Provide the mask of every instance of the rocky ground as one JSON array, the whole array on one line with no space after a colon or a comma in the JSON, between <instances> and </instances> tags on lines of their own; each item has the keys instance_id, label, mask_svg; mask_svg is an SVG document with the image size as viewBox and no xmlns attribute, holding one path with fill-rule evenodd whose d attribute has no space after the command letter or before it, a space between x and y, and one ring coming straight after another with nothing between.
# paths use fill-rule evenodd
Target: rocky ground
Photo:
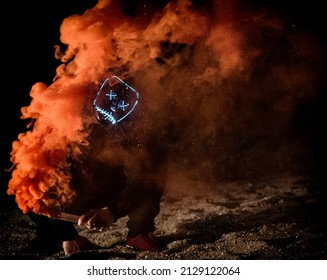
<instances>
[{"instance_id":1,"label":"rocky ground","mask_svg":"<svg viewBox=\"0 0 327 280\"><path fill-rule=\"evenodd\" d=\"M1 212L0 220L2 224L0 235L0 259L133 259L154 259L158 260L187 259L218 259L222 260L259 259L296 259L327 259L327 252L326 197L313 181L305 177L287 177L282 177L253 181L221 182L213 187L209 186L194 185L191 192L168 190L162 201L161 212L156 220L157 224L156 234L167 248L160 253L139 252L125 246L124 241L126 230L126 218L119 219L110 231L102 232L95 232L82 228L78 228L81 235L87 236L90 240L99 245L101 249L77 253L66 256L60 251L49 253L27 250L27 245L35 236L35 225L16 208Z\"/></svg>"}]
</instances>

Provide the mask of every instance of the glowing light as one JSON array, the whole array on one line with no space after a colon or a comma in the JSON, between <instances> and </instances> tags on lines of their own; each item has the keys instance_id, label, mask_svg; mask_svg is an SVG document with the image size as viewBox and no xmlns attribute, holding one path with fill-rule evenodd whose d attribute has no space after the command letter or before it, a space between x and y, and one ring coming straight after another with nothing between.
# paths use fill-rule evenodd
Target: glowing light
<instances>
[{"instance_id":1,"label":"glowing light","mask_svg":"<svg viewBox=\"0 0 327 280\"><path fill-rule=\"evenodd\" d=\"M115 118L113 117L112 112L109 112L97 106L95 106L95 108L97 112L98 113L99 113L103 116L104 120L108 120L113 124L115 124L117 122Z\"/></svg>"},{"instance_id":2,"label":"glowing light","mask_svg":"<svg viewBox=\"0 0 327 280\"><path fill-rule=\"evenodd\" d=\"M117 96L116 92L115 94L111 89L109 94L106 95L109 97L110 101L111 100L115 99Z\"/></svg>"},{"instance_id":3,"label":"glowing light","mask_svg":"<svg viewBox=\"0 0 327 280\"><path fill-rule=\"evenodd\" d=\"M104 81L93 102L95 113L96 118L100 123L109 124L113 125L120 122L132 113L138 103L139 93L133 88L125 82L116 76L112 76Z\"/></svg>"}]
</instances>

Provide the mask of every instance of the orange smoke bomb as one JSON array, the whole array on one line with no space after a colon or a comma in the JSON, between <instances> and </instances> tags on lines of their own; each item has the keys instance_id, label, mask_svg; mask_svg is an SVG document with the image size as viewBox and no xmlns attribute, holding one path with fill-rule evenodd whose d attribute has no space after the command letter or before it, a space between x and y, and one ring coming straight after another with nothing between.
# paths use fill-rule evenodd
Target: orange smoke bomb
<instances>
[{"instance_id":1,"label":"orange smoke bomb","mask_svg":"<svg viewBox=\"0 0 327 280\"><path fill-rule=\"evenodd\" d=\"M70 214L70 213L61 212L59 216L54 218L56 219L66 221L74 223L78 223L78 221L80 217L79 215Z\"/></svg>"}]
</instances>

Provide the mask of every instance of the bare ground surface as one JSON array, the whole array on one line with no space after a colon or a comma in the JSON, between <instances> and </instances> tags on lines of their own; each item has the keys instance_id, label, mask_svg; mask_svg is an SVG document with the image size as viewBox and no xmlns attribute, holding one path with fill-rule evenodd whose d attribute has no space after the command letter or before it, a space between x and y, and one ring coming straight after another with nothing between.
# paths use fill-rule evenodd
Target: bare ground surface
<instances>
[{"instance_id":1,"label":"bare ground surface","mask_svg":"<svg viewBox=\"0 0 327 280\"><path fill-rule=\"evenodd\" d=\"M17 209L1 212L0 220L2 224L0 236L0 259L127 259L131 260L138 259L168 260L179 259L214 259L229 260L252 259L295 259L327 259L326 196L315 187L312 181L304 177L287 177L255 181L229 182L222 182L213 187L194 186L191 193L169 191L163 198L161 206L161 212L156 219L157 227L156 234L166 247L161 253L139 252L125 246L126 224L126 218L119 219L110 231L102 232L95 232L82 228L78 228L79 232L101 247L100 249L86 251L65 256L62 251L51 253L39 252L27 249L27 245L35 236L35 225Z\"/></svg>"}]
</instances>

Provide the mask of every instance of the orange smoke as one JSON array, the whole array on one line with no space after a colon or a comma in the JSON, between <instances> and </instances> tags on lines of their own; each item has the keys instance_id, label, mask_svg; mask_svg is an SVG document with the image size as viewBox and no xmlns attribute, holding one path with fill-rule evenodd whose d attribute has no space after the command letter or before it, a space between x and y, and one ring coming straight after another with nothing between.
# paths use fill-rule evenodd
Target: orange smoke
<instances>
[{"instance_id":1,"label":"orange smoke","mask_svg":"<svg viewBox=\"0 0 327 280\"><path fill-rule=\"evenodd\" d=\"M8 191L8 195L15 195L19 207L25 213L31 211L52 216L64 207L76 193L71 187L71 175L69 159L81 153L80 146L88 145L89 125L96 121L92 116L92 102L103 80L114 74L124 79L133 79L133 85L141 94L143 132L136 137L143 143L159 143L165 152L172 178L176 172L205 180L265 172L273 165L284 168L284 158L298 157L297 150L301 143L292 143L292 149L285 154L289 147L284 138L299 104L315 95L315 88L310 85L316 82L303 62L313 57L314 47L309 47L296 32L290 35L284 33L283 22L270 13L246 10L244 6L240 7L236 1L210 1L194 6L190 0L168 1L163 8L155 4L139 5L133 15L126 14L122 1L100 0L95 7L87 10L81 15L73 15L63 20L60 30L61 34L60 40L66 47L65 52L56 47L55 56L63 62L57 69L53 84L49 86L39 83L34 85L30 94L32 98L30 105L22 109L22 119L31 119L30 130L20 134L12 146L11 158L13 169ZM109 155L113 158L122 155L110 150L109 140L101 156ZM129 154L130 166L137 166L140 157Z\"/></svg>"},{"instance_id":2,"label":"orange smoke","mask_svg":"<svg viewBox=\"0 0 327 280\"><path fill-rule=\"evenodd\" d=\"M33 119L33 130L19 135L18 140L13 142L12 148L11 159L14 165L14 169L9 184L8 194L15 195L19 207L26 213L31 210L35 212L50 215L60 210L60 206L72 197L73 193L69 186L70 182L69 165L66 160L69 154L69 143L73 141L78 142L84 141L81 135L82 124L80 112L78 96L72 98L71 93L76 89L72 90L68 83L63 91L65 98L57 89L59 81L48 88L44 84L38 83L33 86L31 93L32 101L29 107L22 108L22 118Z\"/></svg>"}]
</instances>

